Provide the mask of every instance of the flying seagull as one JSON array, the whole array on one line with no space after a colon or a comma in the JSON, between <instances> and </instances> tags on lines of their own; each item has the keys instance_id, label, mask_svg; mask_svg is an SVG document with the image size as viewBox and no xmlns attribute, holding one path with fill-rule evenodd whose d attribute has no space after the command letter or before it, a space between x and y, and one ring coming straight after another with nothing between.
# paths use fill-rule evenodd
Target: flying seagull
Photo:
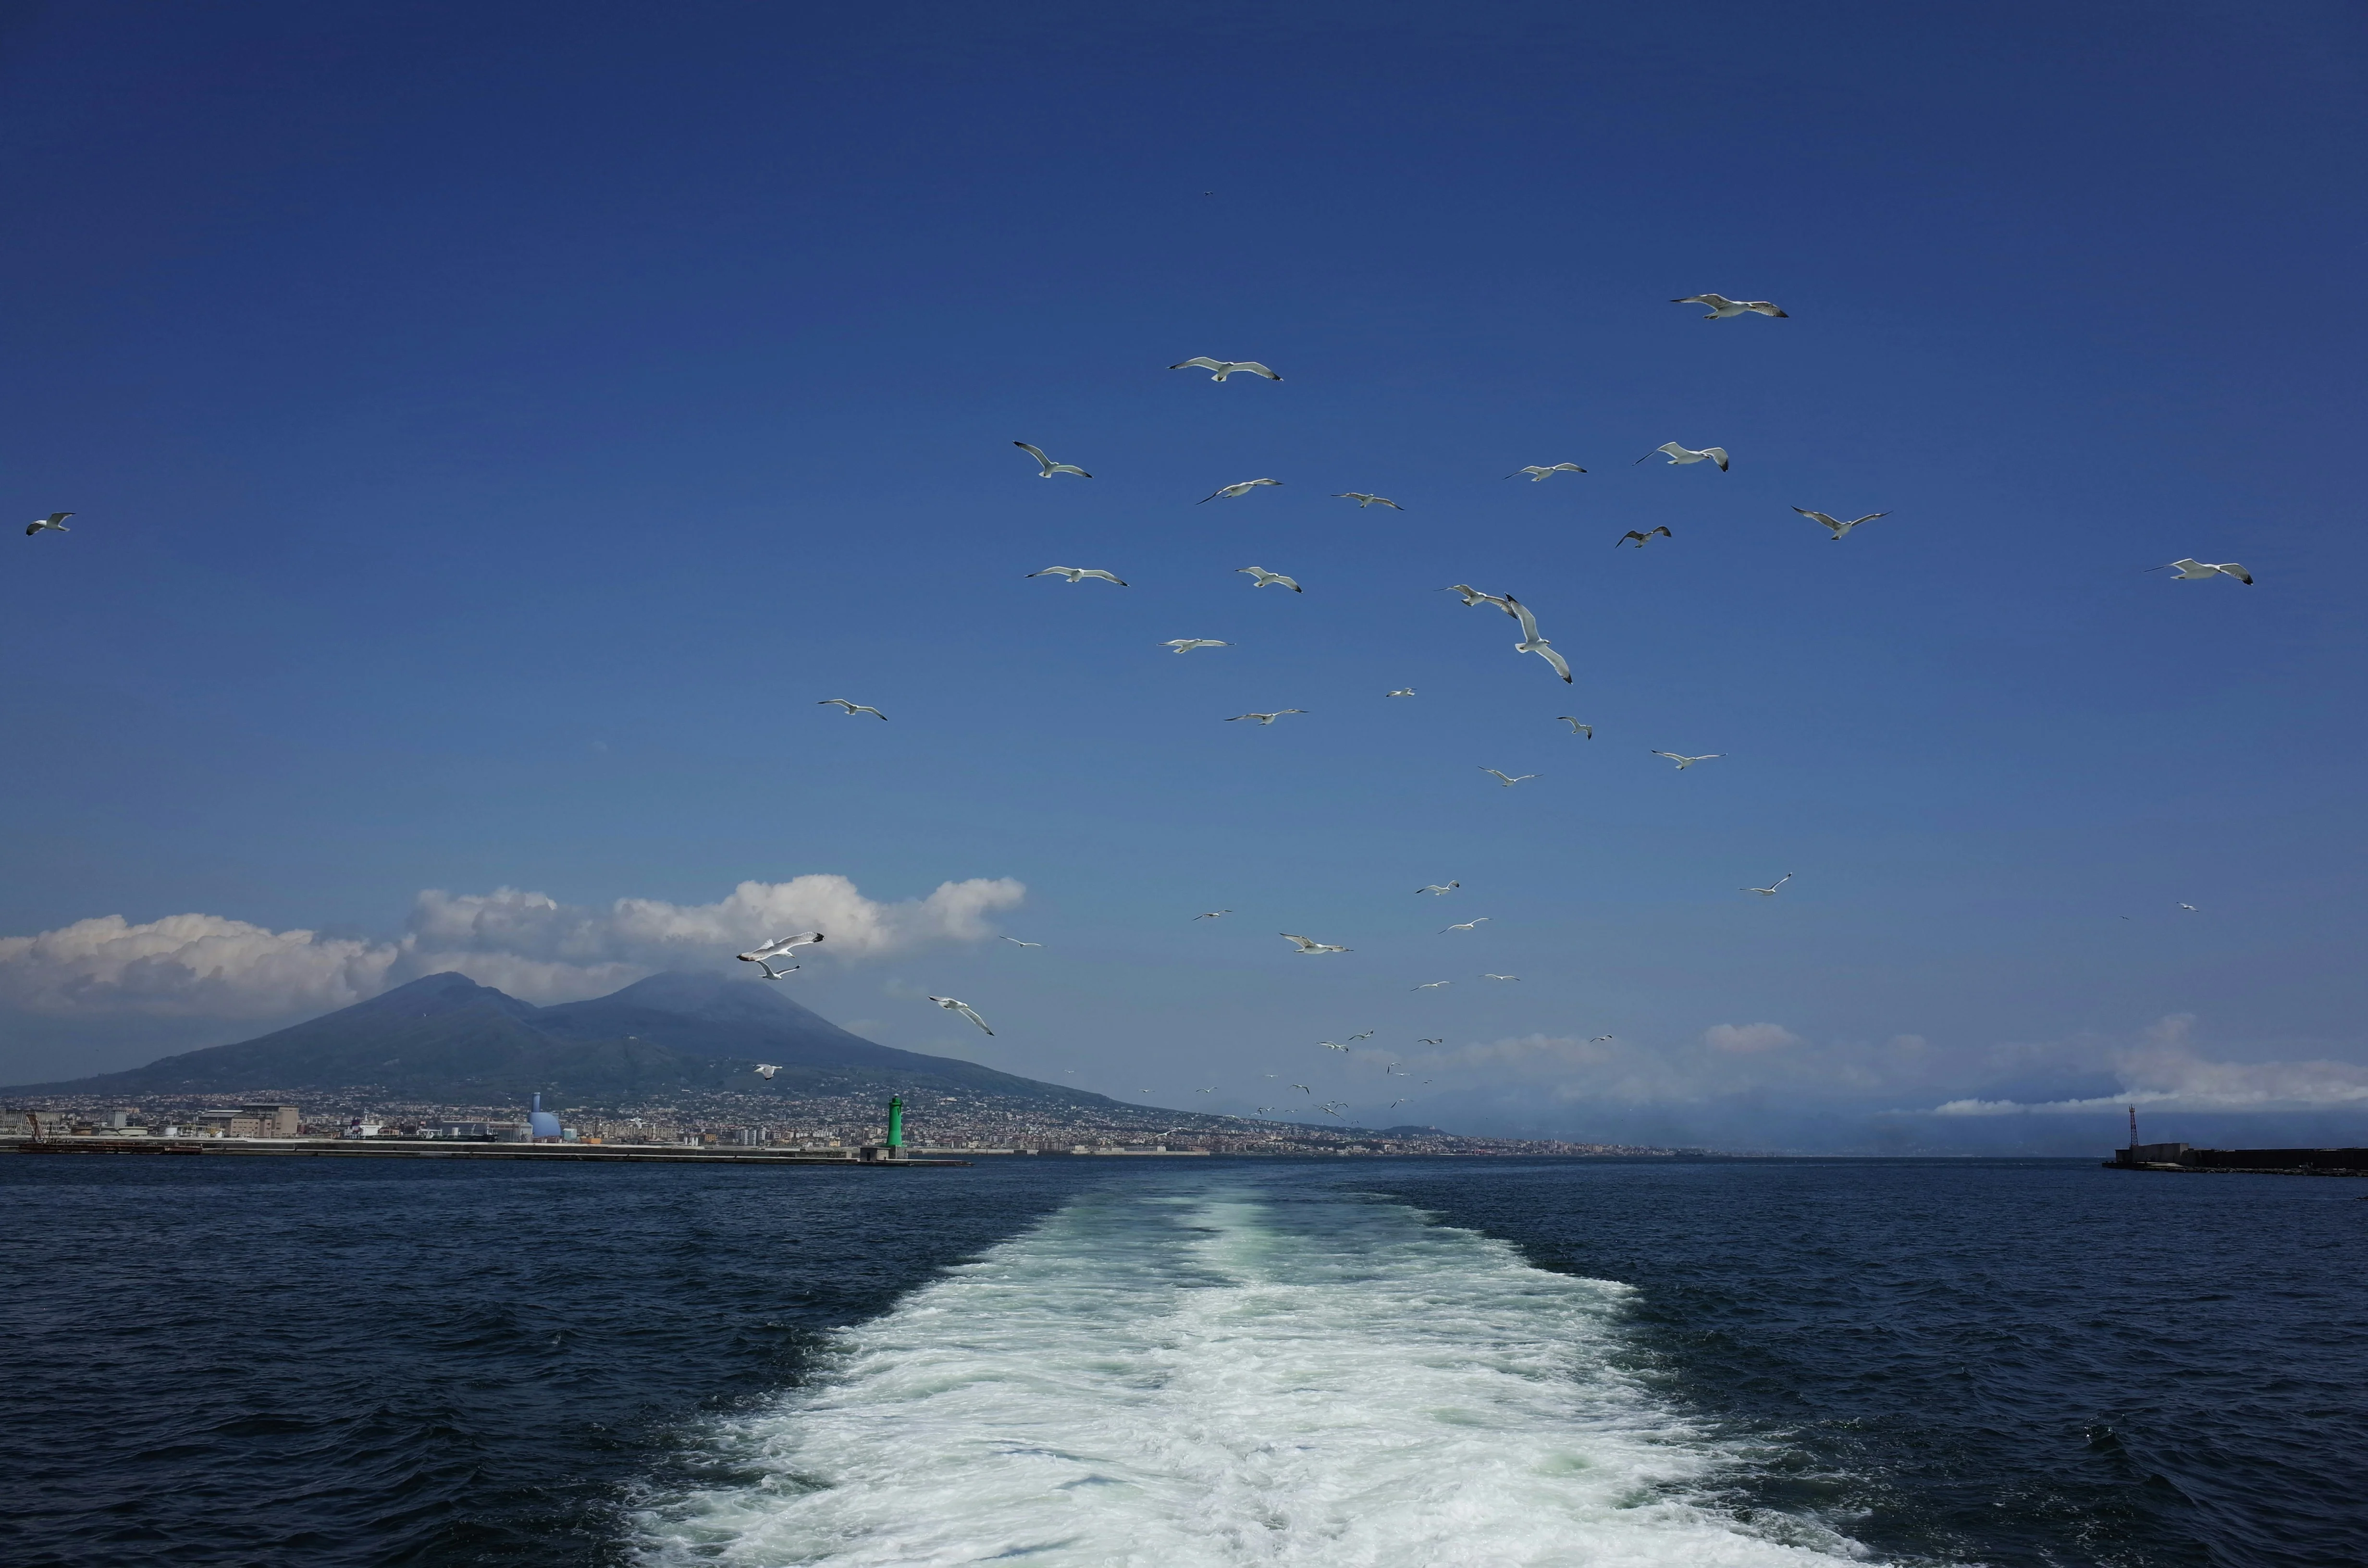
<instances>
[{"instance_id":1,"label":"flying seagull","mask_svg":"<svg viewBox=\"0 0 2368 1568\"><path fill-rule=\"evenodd\" d=\"M1322 1048L1328 1049L1346 1053L1349 1048L1345 1044L1338 1044L1327 1041L1318 1042Z\"/></svg>"},{"instance_id":2,"label":"flying seagull","mask_svg":"<svg viewBox=\"0 0 2368 1568\"><path fill-rule=\"evenodd\" d=\"M1648 531L1630 529L1615 541L1615 549L1631 540L1634 540L1638 549L1644 548L1651 537L1673 538L1671 531L1665 524Z\"/></svg>"},{"instance_id":3,"label":"flying seagull","mask_svg":"<svg viewBox=\"0 0 2368 1568\"><path fill-rule=\"evenodd\" d=\"M1213 1094L1215 1091L1213 1086L1210 1087L1199 1088L1194 1091L1195 1093L1205 1094Z\"/></svg>"},{"instance_id":4,"label":"flying seagull","mask_svg":"<svg viewBox=\"0 0 2368 1568\"><path fill-rule=\"evenodd\" d=\"M1613 1040L1614 1036L1610 1034L1599 1037L1593 1037L1588 1043L1600 1043Z\"/></svg>"},{"instance_id":5,"label":"flying seagull","mask_svg":"<svg viewBox=\"0 0 2368 1568\"><path fill-rule=\"evenodd\" d=\"M1217 918L1233 912L1229 909L1222 909L1217 911L1206 912L1194 915L1194 919L1201 919Z\"/></svg>"},{"instance_id":6,"label":"flying seagull","mask_svg":"<svg viewBox=\"0 0 2368 1568\"><path fill-rule=\"evenodd\" d=\"M1294 1083L1287 1085L1288 1086L1300 1089L1312 1095L1313 1091L1312 1086Z\"/></svg>"},{"instance_id":7,"label":"flying seagull","mask_svg":"<svg viewBox=\"0 0 2368 1568\"><path fill-rule=\"evenodd\" d=\"M27 526L25 532L29 537L46 529L52 529L56 531L72 531L64 526L63 520L76 514L70 511L51 514L44 518L37 519Z\"/></svg>"},{"instance_id":8,"label":"flying seagull","mask_svg":"<svg viewBox=\"0 0 2368 1568\"><path fill-rule=\"evenodd\" d=\"M1795 512L1816 522L1829 530L1831 539L1838 542L1854 528L1887 515L1882 511L1845 521L1820 511L1793 507Z\"/></svg>"},{"instance_id":9,"label":"flying seagull","mask_svg":"<svg viewBox=\"0 0 2368 1568\"><path fill-rule=\"evenodd\" d=\"M1520 977L1507 974L1485 973L1478 978L1505 982L1518 982Z\"/></svg>"},{"instance_id":10,"label":"flying seagull","mask_svg":"<svg viewBox=\"0 0 2368 1568\"><path fill-rule=\"evenodd\" d=\"M875 708L856 703L845 699L820 699L816 705L834 705L841 707L848 717L860 713L869 713L885 722L886 715Z\"/></svg>"},{"instance_id":11,"label":"flying seagull","mask_svg":"<svg viewBox=\"0 0 2368 1568\"><path fill-rule=\"evenodd\" d=\"M1048 479L1059 473L1066 473L1089 478L1093 476L1082 468L1070 464L1054 462L1042 449L1024 441L1016 441L1012 444L1031 455L1040 464L1040 477Z\"/></svg>"},{"instance_id":12,"label":"flying seagull","mask_svg":"<svg viewBox=\"0 0 2368 1568\"><path fill-rule=\"evenodd\" d=\"M1502 786L1509 788L1519 782L1540 777L1534 774L1517 776L1508 776L1494 768L1484 767L1480 769L1498 778Z\"/></svg>"},{"instance_id":13,"label":"flying seagull","mask_svg":"<svg viewBox=\"0 0 2368 1568\"><path fill-rule=\"evenodd\" d=\"M1213 372L1211 378L1213 381L1224 382L1230 374L1237 371L1250 373L1279 383L1283 379L1263 364L1253 361L1227 361L1203 356L1193 358L1170 367L1171 370L1190 368L1207 369Z\"/></svg>"},{"instance_id":14,"label":"flying seagull","mask_svg":"<svg viewBox=\"0 0 2368 1568\"><path fill-rule=\"evenodd\" d=\"M992 1036L994 1032L977 1012L959 999L931 995L928 999L945 1009L958 1013L976 1025L985 1032Z\"/></svg>"},{"instance_id":15,"label":"flying seagull","mask_svg":"<svg viewBox=\"0 0 2368 1568\"><path fill-rule=\"evenodd\" d=\"M1351 492L1348 493L1335 493L1334 498L1347 498L1358 500L1360 509L1367 508L1375 504L1383 505L1393 509L1403 510L1394 500L1374 494Z\"/></svg>"},{"instance_id":16,"label":"flying seagull","mask_svg":"<svg viewBox=\"0 0 2368 1568\"><path fill-rule=\"evenodd\" d=\"M757 1063L754 1067L755 1074L768 1081L780 1070L778 1064Z\"/></svg>"},{"instance_id":17,"label":"flying seagull","mask_svg":"<svg viewBox=\"0 0 2368 1568\"><path fill-rule=\"evenodd\" d=\"M1439 934L1446 934L1452 931L1475 929L1477 924L1488 922L1493 917L1479 917L1474 921L1457 924L1442 929Z\"/></svg>"},{"instance_id":18,"label":"flying seagull","mask_svg":"<svg viewBox=\"0 0 2368 1568\"><path fill-rule=\"evenodd\" d=\"M763 978L768 981L777 981L803 969L802 964L792 964L779 971L773 971L769 966L769 960L759 960L759 966L763 972Z\"/></svg>"},{"instance_id":19,"label":"flying seagull","mask_svg":"<svg viewBox=\"0 0 2368 1568\"><path fill-rule=\"evenodd\" d=\"M1211 648L1230 646L1228 642L1219 640L1190 638L1173 640L1161 644L1180 654L1201 648Z\"/></svg>"},{"instance_id":20,"label":"flying seagull","mask_svg":"<svg viewBox=\"0 0 2368 1568\"><path fill-rule=\"evenodd\" d=\"M761 944L757 949L737 955L741 961L756 962L762 968L768 980L776 980L800 966L791 966L777 973L769 966L769 961L783 958L800 947L822 943L825 938L820 931L809 931L770 940Z\"/></svg>"},{"instance_id":21,"label":"flying seagull","mask_svg":"<svg viewBox=\"0 0 2368 1568\"><path fill-rule=\"evenodd\" d=\"M1283 937L1295 943L1300 955L1317 955L1346 952L1352 949L1343 946L1323 944L1304 936L1285 933L1280 933Z\"/></svg>"},{"instance_id":22,"label":"flying seagull","mask_svg":"<svg viewBox=\"0 0 2368 1568\"><path fill-rule=\"evenodd\" d=\"M1122 586L1131 585L1106 569L1079 568L1055 565L1027 574L1030 578L1057 575L1064 577L1072 586L1087 578L1102 580Z\"/></svg>"},{"instance_id":23,"label":"flying seagull","mask_svg":"<svg viewBox=\"0 0 2368 1568\"><path fill-rule=\"evenodd\" d=\"M1551 465L1529 465L1503 477L1508 479L1527 474L1532 483L1538 483L1556 472L1565 472L1583 473L1588 472L1577 464L1565 461Z\"/></svg>"},{"instance_id":24,"label":"flying seagull","mask_svg":"<svg viewBox=\"0 0 2368 1568\"><path fill-rule=\"evenodd\" d=\"M2253 585L2252 575L2237 562L2208 563L2192 559L2183 558L2163 566L2146 569L2150 571L2173 570L2180 580L2205 580L2219 574L2230 576L2248 585Z\"/></svg>"},{"instance_id":25,"label":"flying seagull","mask_svg":"<svg viewBox=\"0 0 2368 1568\"><path fill-rule=\"evenodd\" d=\"M1255 588L1262 588L1269 585L1282 585L1295 592L1304 591L1295 580L1284 574L1270 572L1262 567L1253 565L1236 569L1238 574L1253 575Z\"/></svg>"},{"instance_id":26,"label":"flying seagull","mask_svg":"<svg viewBox=\"0 0 2368 1568\"><path fill-rule=\"evenodd\" d=\"M1282 482L1270 478L1261 478L1223 486L1197 504L1204 504L1209 500L1238 497L1258 487L1280 485Z\"/></svg>"},{"instance_id":27,"label":"flying seagull","mask_svg":"<svg viewBox=\"0 0 2368 1568\"><path fill-rule=\"evenodd\" d=\"M1793 873L1786 873L1774 884L1765 887L1747 887L1737 890L1756 893L1765 897L1773 897L1784 883L1793 879Z\"/></svg>"},{"instance_id":28,"label":"flying seagull","mask_svg":"<svg viewBox=\"0 0 2368 1568\"><path fill-rule=\"evenodd\" d=\"M1440 988L1452 984L1452 980L1434 983L1426 983L1410 989L1417 991L1424 989Z\"/></svg>"},{"instance_id":29,"label":"flying seagull","mask_svg":"<svg viewBox=\"0 0 2368 1568\"><path fill-rule=\"evenodd\" d=\"M1371 1038L1375 1031L1368 1030L1348 1038L1352 1041Z\"/></svg>"},{"instance_id":30,"label":"flying seagull","mask_svg":"<svg viewBox=\"0 0 2368 1568\"><path fill-rule=\"evenodd\" d=\"M1699 762L1723 756L1724 754L1707 754L1691 756L1652 749L1651 755L1661 756L1673 761L1679 770L1683 770Z\"/></svg>"},{"instance_id":31,"label":"flying seagull","mask_svg":"<svg viewBox=\"0 0 2368 1568\"><path fill-rule=\"evenodd\" d=\"M1281 716L1292 713L1304 713L1309 710L1292 709L1266 712L1251 712L1234 716L1224 722L1237 722L1243 720L1257 720L1263 726L1269 726Z\"/></svg>"},{"instance_id":32,"label":"flying seagull","mask_svg":"<svg viewBox=\"0 0 2368 1568\"><path fill-rule=\"evenodd\" d=\"M2178 907L2188 912L2200 913L2200 909L2196 906L2183 902L2178 902Z\"/></svg>"},{"instance_id":33,"label":"flying seagull","mask_svg":"<svg viewBox=\"0 0 2368 1568\"><path fill-rule=\"evenodd\" d=\"M1438 590L1458 592L1465 608L1472 608L1484 602L1503 609L1507 607L1504 597L1488 594L1464 584L1458 584Z\"/></svg>"},{"instance_id":34,"label":"flying seagull","mask_svg":"<svg viewBox=\"0 0 2368 1568\"><path fill-rule=\"evenodd\" d=\"M1514 645L1517 652L1536 653L1543 657L1565 683L1570 683L1572 678L1567 663L1539 632L1533 614L1515 597L1508 595L1504 597L1501 606L1517 619L1524 633L1523 640Z\"/></svg>"},{"instance_id":35,"label":"flying seagull","mask_svg":"<svg viewBox=\"0 0 2368 1568\"><path fill-rule=\"evenodd\" d=\"M1460 880L1453 880L1448 884L1429 884L1415 890L1417 893L1428 893L1435 895L1442 895L1460 887Z\"/></svg>"},{"instance_id":36,"label":"flying seagull","mask_svg":"<svg viewBox=\"0 0 2368 1568\"><path fill-rule=\"evenodd\" d=\"M1714 293L1704 293L1675 300L1669 302L1698 303L1710 307L1710 314L1702 319L1710 320L1734 318L1747 312L1759 313L1772 318L1786 318L1788 313L1769 301L1736 301Z\"/></svg>"},{"instance_id":37,"label":"flying seagull","mask_svg":"<svg viewBox=\"0 0 2368 1568\"><path fill-rule=\"evenodd\" d=\"M1390 698L1411 697L1417 695L1415 688L1397 688L1386 692L1385 696Z\"/></svg>"},{"instance_id":38,"label":"flying seagull","mask_svg":"<svg viewBox=\"0 0 2368 1568\"><path fill-rule=\"evenodd\" d=\"M1044 945L1040 942L1026 941L1014 937L1005 936L1000 939L1026 948L1039 948Z\"/></svg>"},{"instance_id":39,"label":"flying seagull","mask_svg":"<svg viewBox=\"0 0 2368 1568\"><path fill-rule=\"evenodd\" d=\"M1557 721L1571 723L1573 733L1581 734L1591 740L1593 732L1591 724L1583 723L1571 716L1557 716Z\"/></svg>"},{"instance_id":40,"label":"flying seagull","mask_svg":"<svg viewBox=\"0 0 2368 1568\"><path fill-rule=\"evenodd\" d=\"M1679 442L1669 441L1654 449L1656 453L1668 454L1670 465L1688 465L1707 460L1714 461L1721 472L1727 472L1730 466L1728 454L1723 448L1712 447L1697 450L1684 448ZM1640 463L1648 460L1655 452L1635 460Z\"/></svg>"}]
</instances>

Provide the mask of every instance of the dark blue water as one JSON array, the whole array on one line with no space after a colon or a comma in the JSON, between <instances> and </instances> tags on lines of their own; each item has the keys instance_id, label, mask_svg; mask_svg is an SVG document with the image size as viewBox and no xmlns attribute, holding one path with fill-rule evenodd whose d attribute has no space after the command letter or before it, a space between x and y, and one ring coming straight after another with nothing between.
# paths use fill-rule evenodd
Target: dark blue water
<instances>
[{"instance_id":1,"label":"dark blue water","mask_svg":"<svg viewBox=\"0 0 2368 1568\"><path fill-rule=\"evenodd\" d=\"M649 1499L744 1481L700 1435L742 1412L778 1407L844 1326L879 1318L918 1287L1080 1200L1189 1201L1197 1191L1399 1206L1508 1242L1539 1268L1634 1285L1618 1308L1622 1370L1741 1461L1714 1499L1758 1539L1794 1539L1769 1521L1817 1520L1883 1562L2347 1568L2368 1562L2368 1182L2125 1174L2066 1163L991 1162L954 1170L641 1167L60 1156L0 1160L0 1257L7 1267L0 1554L8 1564L608 1563L643 1561Z\"/></svg>"}]
</instances>

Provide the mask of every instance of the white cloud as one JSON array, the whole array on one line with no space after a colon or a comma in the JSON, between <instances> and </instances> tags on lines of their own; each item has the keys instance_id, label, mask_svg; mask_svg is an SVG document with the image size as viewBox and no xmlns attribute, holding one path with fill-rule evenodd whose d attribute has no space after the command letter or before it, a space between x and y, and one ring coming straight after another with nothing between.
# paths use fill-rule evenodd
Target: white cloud
<instances>
[{"instance_id":1,"label":"white cloud","mask_svg":"<svg viewBox=\"0 0 2368 1568\"><path fill-rule=\"evenodd\" d=\"M2194 1023L2191 1015L2171 1015L2147 1028L2142 1043L2114 1053L2112 1066L2123 1087L2112 1096L2034 1102L1971 1098L1950 1101L1933 1108L1932 1115L1974 1117L2023 1114L2091 1114L2133 1106L2192 1112L2246 1113L2368 1108L2368 1066L2329 1061L2240 1062L2210 1060L2187 1042Z\"/></svg>"},{"instance_id":2,"label":"white cloud","mask_svg":"<svg viewBox=\"0 0 2368 1568\"><path fill-rule=\"evenodd\" d=\"M1718 1024L1704 1030L1702 1043L1714 1050L1733 1053L1753 1053L1801 1043L1800 1037L1781 1026L1767 1021L1744 1025Z\"/></svg>"},{"instance_id":3,"label":"white cloud","mask_svg":"<svg viewBox=\"0 0 2368 1568\"><path fill-rule=\"evenodd\" d=\"M381 991L403 949L396 944L327 937L302 929L279 932L216 915L187 914L133 926L118 915L88 919L33 937L0 937L0 1002L28 1012L61 1015L91 1012L231 1018L275 1017L303 1009L328 1010L349 1005Z\"/></svg>"},{"instance_id":4,"label":"white cloud","mask_svg":"<svg viewBox=\"0 0 2368 1568\"><path fill-rule=\"evenodd\" d=\"M232 1019L283 1017L345 1006L417 976L450 969L528 1000L548 1002L599 994L666 968L707 964L769 937L809 927L828 934L819 954L841 960L871 958L936 941L976 941L993 934L985 917L1023 901L1026 888L1011 878L947 882L919 900L883 903L865 898L845 876L807 874L781 883L744 882L717 903L694 906L629 897L603 906L567 906L542 893L506 888L480 895L426 890L416 896L407 933L396 942L329 937L303 929L279 931L213 915L183 914L136 926L110 915L30 937L0 938L0 1005L51 1015L131 1014Z\"/></svg>"}]
</instances>

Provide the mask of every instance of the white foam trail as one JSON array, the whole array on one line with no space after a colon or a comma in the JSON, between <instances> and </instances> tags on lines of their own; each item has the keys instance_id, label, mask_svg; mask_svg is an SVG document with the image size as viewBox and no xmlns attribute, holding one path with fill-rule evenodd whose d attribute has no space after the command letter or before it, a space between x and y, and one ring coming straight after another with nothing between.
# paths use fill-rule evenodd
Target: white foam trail
<instances>
[{"instance_id":1,"label":"white foam trail","mask_svg":"<svg viewBox=\"0 0 2368 1568\"><path fill-rule=\"evenodd\" d=\"M1863 1550L1802 1519L1742 1523L1708 1499L1736 1461L1616 1365L1624 1286L1539 1271L1506 1245L1381 1200L1289 1191L1184 1195L1130 1184L1087 1198L842 1336L834 1365L768 1411L717 1424L701 1456L745 1480L656 1501L636 1517L645 1563L876 1565L882 1568L1017 1561L1055 1568L1232 1568L1235 1565L1697 1568L1831 1562Z\"/></svg>"}]
</instances>

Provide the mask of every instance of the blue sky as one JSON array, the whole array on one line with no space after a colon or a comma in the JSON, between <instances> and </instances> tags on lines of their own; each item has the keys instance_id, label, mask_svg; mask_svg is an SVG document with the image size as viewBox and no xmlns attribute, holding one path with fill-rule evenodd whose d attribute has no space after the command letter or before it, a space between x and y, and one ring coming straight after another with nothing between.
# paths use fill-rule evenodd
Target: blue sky
<instances>
[{"instance_id":1,"label":"blue sky","mask_svg":"<svg viewBox=\"0 0 2368 1568\"><path fill-rule=\"evenodd\" d=\"M73 533L0 537L10 818L0 833L0 1077L53 1077L249 1035L400 979L430 955L548 1001L668 963L729 963L739 918L809 913L789 893L706 916L742 883L794 884L881 934L798 994L879 1039L1163 1103L1247 1111L1313 1060L1363 1119L1395 1085L1314 1044L1360 1029L1434 1081L1391 1119L1779 1147L2100 1146L2135 1091L2166 1138L2347 1137L2366 1132L2357 436L2368 26L2348 6L1691 7L1113 6L791 8L260 5L226 12L100 5L0 11L0 113L10 140L0 487L25 516L74 508ZM1434 590L1460 580L1530 603L1578 680L1511 651L1513 623ZM1705 290L1781 302L1790 318L1710 322L1669 299ZM2177 556L2246 563L2257 585L2141 574ZM1167 370L1195 353L1264 359L1283 383ZM1667 439L1728 449L1733 472L1632 460ZM1889 516L1834 544L1791 506ZM996 1021L989 1041L917 998L959 994ZM1051 562L1112 568L1133 586L1024 579ZM1016 438L1095 472L1041 482ZM1535 484L1500 475L1567 459L1591 471ZM1249 587L1248 562L1299 577L1304 595ZM1283 485L1196 506L1216 485L1266 474ZM1302 960L1280 929L1356 949ZM1726 755L1678 775L1649 749ZM1269 730L1225 716L1304 707Z\"/></svg>"}]
</instances>

